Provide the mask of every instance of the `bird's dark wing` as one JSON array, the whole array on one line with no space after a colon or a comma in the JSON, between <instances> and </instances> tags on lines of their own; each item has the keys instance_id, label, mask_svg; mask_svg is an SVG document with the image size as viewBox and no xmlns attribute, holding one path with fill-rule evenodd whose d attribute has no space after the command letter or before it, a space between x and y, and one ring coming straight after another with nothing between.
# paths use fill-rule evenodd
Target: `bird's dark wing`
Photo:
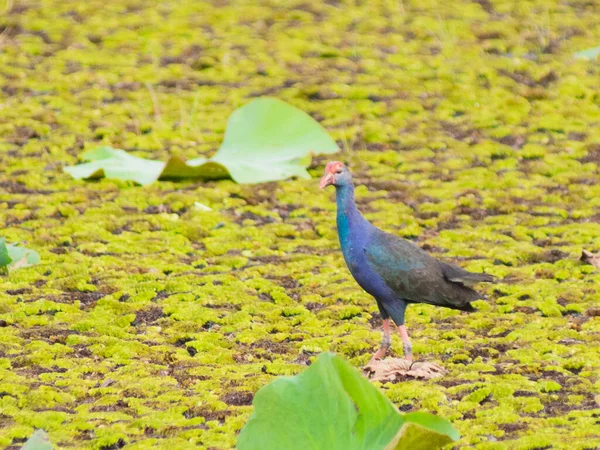
<instances>
[{"instance_id":1,"label":"bird's dark wing","mask_svg":"<svg viewBox=\"0 0 600 450\"><path fill-rule=\"evenodd\" d=\"M461 284L464 286L470 287L481 282L496 282L496 278L491 275L483 273L473 273L453 264L440 261L438 261L444 276L450 282Z\"/></svg>"},{"instance_id":2,"label":"bird's dark wing","mask_svg":"<svg viewBox=\"0 0 600 450\"><path fill-rule=\"evenodd\" d=\"M450 281L445 275L440 262L412 243L398 237L376 229L369 238L365 250L367 260L371 267L400 298L409 302L425 303L459 309L473 310L469 302L481 298L478 293L463 284ZM470 272L460 272L463 278Z\"/></svg>"}]
</instances>

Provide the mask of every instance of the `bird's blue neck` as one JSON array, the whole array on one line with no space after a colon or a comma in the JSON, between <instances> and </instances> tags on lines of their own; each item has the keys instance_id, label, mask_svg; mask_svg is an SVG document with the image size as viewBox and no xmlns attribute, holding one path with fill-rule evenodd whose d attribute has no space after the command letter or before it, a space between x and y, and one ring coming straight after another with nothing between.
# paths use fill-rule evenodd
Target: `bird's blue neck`
<instances>
[{"instance_id":1,"label":"bird's blue neck","mask_svg":"<svg viewBox=\"0 0 600 450\"><path fill-rule=\"evenodd\" d=\"M336 186L337 222L338 232L342 249L347 244L349 244L351 239L356 239L360 237L367 228L369 224L360 213L357 208L354 197L354 187L351 183L350 185Z\"/></svg>"}]
</instances>

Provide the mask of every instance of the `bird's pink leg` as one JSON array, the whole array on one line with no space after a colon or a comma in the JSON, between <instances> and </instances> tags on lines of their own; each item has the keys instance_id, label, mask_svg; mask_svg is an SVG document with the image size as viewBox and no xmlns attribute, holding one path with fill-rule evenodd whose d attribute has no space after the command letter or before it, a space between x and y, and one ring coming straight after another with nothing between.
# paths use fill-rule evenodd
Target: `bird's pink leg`
<instances>
[{"instance_id":1,"label":"bird's pink leg","mask_svg":"<svg viewBox=\"0 0 600 450\"><path fill-rule=\"evenodd\" d=\"M370 360L373 361L383 359L386 355L388 350L391 345L390 328L390 319L383 319L383 335L381 345L380 347Z\"/></svg>"},{"instance_id":2,"label":"bird's pink leg","mask_svg":"<svg viewBox=\"0 0 600 450\"><path fill-rule=\"evenodd\" d=\"M413 358L412 351L412 345L410 340L405 325L398 326L398 332L403 342L404 358L408 361L412 362Z\"/></svg>"}]
</instances>

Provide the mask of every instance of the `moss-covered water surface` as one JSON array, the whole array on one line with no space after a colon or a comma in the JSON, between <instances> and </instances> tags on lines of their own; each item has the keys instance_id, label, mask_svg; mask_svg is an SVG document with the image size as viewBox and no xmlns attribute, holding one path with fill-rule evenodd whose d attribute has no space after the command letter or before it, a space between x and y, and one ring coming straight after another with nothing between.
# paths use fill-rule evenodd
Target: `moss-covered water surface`
<instances>
[{"instance_id":1,"label":"moss-covered water surface","mask_svg":"<svg viewBox=\"0 0 600 450\"><path fill-rule=\"evenodd\" d=\"M257 96L276 96L310 113L331 132L357 179L359 208L378 226L413 240L437 256L504 279L500 284L482 287L490 300L477 302L479 312L471 314L411 305L406 318L417 358L437 361L450 371L442 380L389 383L382 389L402 411L425 410L450 418L463 435L458 446L485 449L599 448L600 442L599 272L577 261L582 249L600 250L600 132L599 63L573 59L574 52L600 44L600 22L597 1L418 1L340 2L335 1L197 2L15 0L0 5L0 168L0 222L8 242L22 242L39 252L43 263L0 279L0 447L17 448L35 428L45 428L58 448L137 449L231 448L251 411L252 394L278 375L299 373L320 351L335 351L357 366L366 363L381 339L376 303L358 288L343 264L335 229L333 191L319 191L316 179L247 186L226 182L158 182L146 188L112 180L85 182L72 180L61 167L77 163L82 150L108 144L144 157L166 160L169 153L191 158L217 149L231 111ZM321 176L324 159L313 161L312 176ZM394 350L401 355L401 345L395 337Z\"/></svg>"}]
</instances>

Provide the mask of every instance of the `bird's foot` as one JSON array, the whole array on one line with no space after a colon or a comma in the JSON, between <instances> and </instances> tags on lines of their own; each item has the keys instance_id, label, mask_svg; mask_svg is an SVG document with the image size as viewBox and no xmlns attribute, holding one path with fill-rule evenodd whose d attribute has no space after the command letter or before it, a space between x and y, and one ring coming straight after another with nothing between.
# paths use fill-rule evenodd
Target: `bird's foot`
<instances>
[{"instance_id":1,"label":"bird's foot","mask_svg":"<svg viewBox=\"0 0 600 450\"><path fill-rule=\"evenodd\" d=\"M386 355L387 353L387 349L385 348L380 348L372 357L369 363L383 359Z\"/></svg>"}]
</instances>

